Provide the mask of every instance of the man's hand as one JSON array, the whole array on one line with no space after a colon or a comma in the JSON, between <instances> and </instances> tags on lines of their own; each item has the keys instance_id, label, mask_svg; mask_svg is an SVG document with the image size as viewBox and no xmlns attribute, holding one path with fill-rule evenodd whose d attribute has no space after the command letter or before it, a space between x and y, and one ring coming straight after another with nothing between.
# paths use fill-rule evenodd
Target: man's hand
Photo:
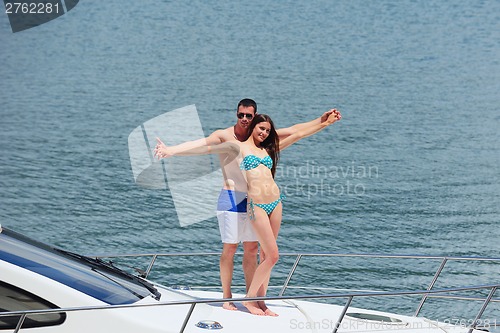
<instances>
[{"instance_id":1,"label":"man's hand","mask_svg":"<svg viewBox=\"0 0 500 333\"><path fill-rule=\"evenodd\" d=\"M335 109L332 109L324 113L321 119L321 123L326 122L330 125L339 120L342 118L340 112Z\"/></svg>"},{"instance_id":2,"label":"man's hand","mask_svg":"<svg viewBox=\"0 0 500 333\"><path fill-rule=\"evenodd\" d=\"M164 158L172 157L174 154L171 148L167 147L157 136L156 141L157 139L157 143L154 150L154 156L159 159Z\"/></svg>"},{"instance_id":3,"label":"man's hand","mask_svg":"<svg viewBox=\"0 0 500 333\"><path fill-rule=\"evenodd\" d=\"M331 109L331 110L325 112L321 117L320 121L321 123L325 122L335 109Z\"/></svg>"}]
</instances>

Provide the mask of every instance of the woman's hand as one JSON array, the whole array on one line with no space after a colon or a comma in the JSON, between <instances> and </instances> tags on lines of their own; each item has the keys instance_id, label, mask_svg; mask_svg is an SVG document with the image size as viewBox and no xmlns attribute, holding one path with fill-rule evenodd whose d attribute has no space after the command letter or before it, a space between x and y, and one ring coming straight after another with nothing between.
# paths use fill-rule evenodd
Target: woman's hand
<instances>
[{"instance_id":1,"label":"woman's hand","mask_svg":"<svg viewBox=\"0 0 500 333\"><path fill-rule=\"evenodd\" d=\"M154 156L159 159L164 158L172 157L174 154L174 153L171 148L167 147L159 138L156 138L157 142L157 143L154 150Z\"/></svg>"}]
</instances>

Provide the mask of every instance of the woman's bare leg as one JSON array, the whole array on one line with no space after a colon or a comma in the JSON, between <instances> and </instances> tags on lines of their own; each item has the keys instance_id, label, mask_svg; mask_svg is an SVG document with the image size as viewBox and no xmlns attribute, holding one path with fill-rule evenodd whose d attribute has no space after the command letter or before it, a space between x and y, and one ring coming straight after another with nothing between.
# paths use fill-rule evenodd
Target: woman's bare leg
<instances>
[{"instance_id":1,"label":"woman's bare leg","mask_svg":"<svg viewBox=\"0 0 500 333\"><path fill-rule=\"evenodd\" d=\"M280 202L273 211L269 217L271 227L275 240L277 240L281 224L282 218L282 205ZM265 281L259 290L258 296L264 296L266 295L270 279L271 271L270 271ZM258 303L259 307L263 310L266 315L271 316L279 316L269 309L266 305L264 301L259 301Z\"/></svg>"},{"instance_id":2,"label":"woman's bare leg","mask_svg":"<svg viewBox=\"0 0 500 333\"><path fill-rule=\"evenodd\" d=\"M247 297L257 297L259 290L262 291L261 287L269 278L272 269L279 257L278 247L276 241L269 218L264 210L259 207L254 207L254 220L251 222L259 240L262 251L264 251L265 255L263 259L258 266L255 272L250 286L247 292ZM252 314L261 315L265 315L264 311L258 306L257 302L243 302L243 304Z\"/></svg>"}]
</instances>

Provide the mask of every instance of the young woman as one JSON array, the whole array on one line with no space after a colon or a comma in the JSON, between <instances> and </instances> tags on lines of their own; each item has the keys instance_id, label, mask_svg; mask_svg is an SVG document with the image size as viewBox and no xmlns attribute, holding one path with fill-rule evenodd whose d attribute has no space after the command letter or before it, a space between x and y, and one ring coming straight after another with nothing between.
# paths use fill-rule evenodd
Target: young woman
<instances>
[{"instance_id":1,"label":"young woman","mask_svg":"<svg viewBox=\"0 0 500 333\"><path fill-rule=\"evenodd\" d=\"M275 173L280 151L288 147L301 139L316 133L339 120L341 116L338 111L333 110L328 118L319 124L304 129L280 141L273 123L269 116L261 114L255 116L248 129L248 139L243 142L233 142L239 146L242 159L240 167L245 173L247 183L248 205L248 213L250 222L256 233L261 247L261 260L255 272L251 283L245 297L257 297L266 295L271 272L279 257L278 247L276 242L280 228L282 216L282 202L283 196L274 180ZM249 302L242 303L252 314L261 315L278 316L267 307L264 302Z\"/></svg>"}]
</instances>

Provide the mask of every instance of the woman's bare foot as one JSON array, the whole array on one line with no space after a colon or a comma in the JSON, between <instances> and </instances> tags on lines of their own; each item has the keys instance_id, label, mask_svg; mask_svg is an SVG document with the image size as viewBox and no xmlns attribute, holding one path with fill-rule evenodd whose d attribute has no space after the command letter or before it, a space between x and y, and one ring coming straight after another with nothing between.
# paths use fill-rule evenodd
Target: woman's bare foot
<instances>
[{"instance_id":1,"label":"woman's bare foot","mask_svg":"<svg viewBox=\"0 0 500 333\"><path fill-rule=\"evenodd\" d=\"M265 314L263 310L258 306L257 302L253 302L250 301L246 302L242 302L242 303L248 310L251 314L255 315L264 316Z\"/></svg>"},{"instance_id":2,"label":"woman's bare foot","mask_svg":"<svg viewBox=\"0 0 500 333\"><path fill-rule=\"evenodd\" d=\"M279 316L278 314L272 311L269 308L264 312L266 316L271 316L275 317Z\"/></svg>"},{"instance_id":3,"label":"woman's bare foot","mask_svg":"<svg viewBox=\"0 0 500 333\"><path fill-rule=\"evenodd\" d=\"M224 302L222 307L227 310L229 310L233 311L237 310L237 308L233 302Z\"/></svg>"},{"instance_id":4,"label":"woman's bare foot","mask_svg":"<svg viewBox=\"0 0 500 333\"><path fill-rule=\"evenodd\" d=\"M264 313L267 316L271 316L275 317L280 316L268 308L264 301L258 301L257 303L260 308Z\"/></svg>"}]
</instances>

